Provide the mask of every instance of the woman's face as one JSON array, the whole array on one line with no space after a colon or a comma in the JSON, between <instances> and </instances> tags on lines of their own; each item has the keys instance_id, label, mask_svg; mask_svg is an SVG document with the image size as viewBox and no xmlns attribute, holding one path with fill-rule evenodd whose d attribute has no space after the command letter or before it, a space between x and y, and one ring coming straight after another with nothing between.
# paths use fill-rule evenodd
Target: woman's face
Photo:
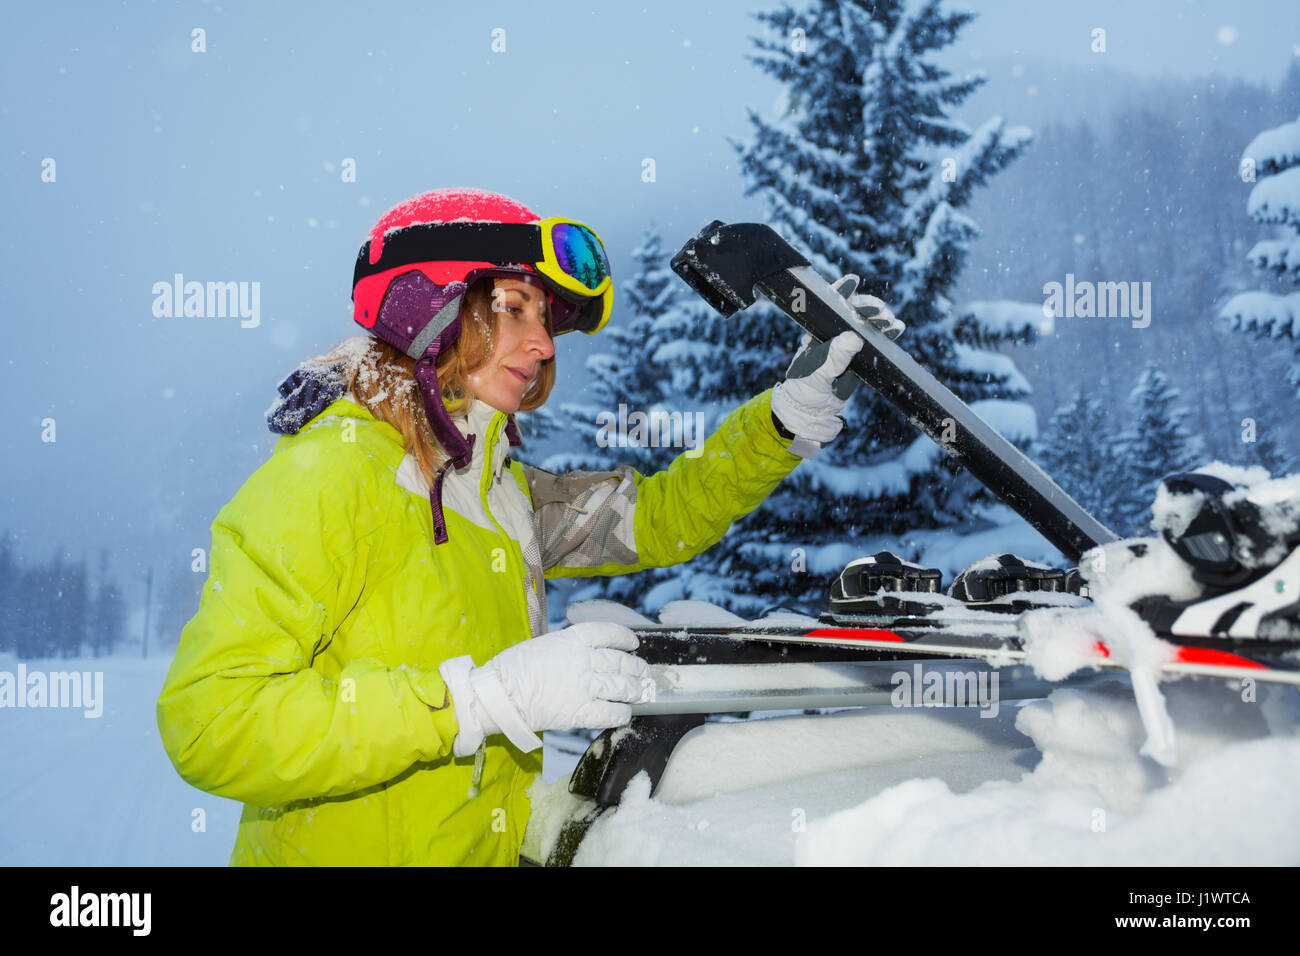
<instances>
[{"instance_id":1,"label":"woman's face","mask_svg":"<svg viewBox=\"0 0 1300 956\"><path fill-rule=\"evenodd\" d=\"M497 277L495 281L491 304L496 320L493 350L485 364L468 376L469 384L478 398L501 411L511 414L518 411L523 395L538 372L542 362L554 354L553 342L546 328L546 291L541 285L521 279Z\"/></svg>"}]
</instances>

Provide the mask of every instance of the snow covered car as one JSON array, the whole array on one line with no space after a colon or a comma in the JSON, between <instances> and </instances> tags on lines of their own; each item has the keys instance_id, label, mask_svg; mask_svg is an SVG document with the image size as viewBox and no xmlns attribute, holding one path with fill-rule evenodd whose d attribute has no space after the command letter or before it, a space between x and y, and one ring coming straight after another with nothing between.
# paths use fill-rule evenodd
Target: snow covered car
<instances>
[{"instance_id":1,"label":"snow covered car","mask_svg":"<svg viewBox=\"0 0 1300 956\"><path fill-rule=\"evenodd\" d=\"M530 861L580 865L810 865L925 864L1294 865L1300 861L1300 807L1293 798L1300 780L1300 694L1293 685L1261 684L1255 697L1234 680L1186 677L1160 685L1164 711L1176 733L1174 753L1162 763L1148 756L1147 731L1128 673L1087 673L1030 699L973 700L965 707L930 701L872 705L812 714L771 710L749 718L638 718L642 725L601 735L581 769L570 771L585 740L574 735L547 734L546 771L530 793L534 810L522 852ZM645 738L611 774L608 756L637 735ZM919 664L888 663L893 673L914 674Z\"/></svg>"},{"instance_id":2,"label":"snow covered car","mask_svg":"<svg viewBox=\"0 0 1300 956\"><path fill-rule=\"evenodd\" d=\"M533 811L522 852L527 861L554 865L1025 864L1195 865L1300 863L1300 627L1300 476L1278 479L1218 464L1163 482L1153 512L1161 537L1113 542L1084 554L1081 580L1002 556L978 562L943 595L934 588L870 590L879 578L855 582L853 561L832 588L833 610L816 619L781 613L751 623L699 602L674 602L661 609L659 625L610 601L572 604L569 620L611 619L633 627L656 674L657 701L635 708L632 725L603 733L588 747L581 736L548 734L544 776L531 791ZM905 561L885 575L909 574Z\"/></svg>"}]
</instances>

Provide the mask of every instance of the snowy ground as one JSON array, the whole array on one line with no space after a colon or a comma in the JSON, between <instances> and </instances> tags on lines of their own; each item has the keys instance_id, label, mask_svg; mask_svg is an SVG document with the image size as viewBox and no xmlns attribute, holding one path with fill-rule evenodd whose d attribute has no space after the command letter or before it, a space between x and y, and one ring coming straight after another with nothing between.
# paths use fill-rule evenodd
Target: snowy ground
<instances>
[{"instance_id":1,"label":"snowy ground","mask_svg":"<svg viewBox=\"0 0 1300 956\"><path fill-rule=\"evenodd\" d=\"M0 763L5 769L0 786L0 862L6 865L120 866L125 865L224 865L229 857L241 808L237 803L196 791L177 776L162 747L153 710L171 659L160 656L147 659L127 657L23 660L27 672L103 672L103 713L94 719L75 708L6 708L0 711ZM0 671L16 672L20 662L12 656L0 655Z\"/></svg>"}]
</instances>

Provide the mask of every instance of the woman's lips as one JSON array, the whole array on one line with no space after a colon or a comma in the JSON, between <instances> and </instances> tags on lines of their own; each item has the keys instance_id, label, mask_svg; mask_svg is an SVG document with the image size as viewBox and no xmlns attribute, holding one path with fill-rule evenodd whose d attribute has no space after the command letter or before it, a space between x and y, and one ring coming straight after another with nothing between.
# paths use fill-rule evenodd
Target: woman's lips
<instances>
[{"instance_id":1,"label":"woman's lips","mask_svg":"<svg viewBox=\"0 0 1300 956\"><path fill-rule=\"evenodd\" d=\"M508 370L519 378L522 382L526 383L529 381L529 377L523 372L517 369L508 366Z\"/></svg>"}]
</instances>

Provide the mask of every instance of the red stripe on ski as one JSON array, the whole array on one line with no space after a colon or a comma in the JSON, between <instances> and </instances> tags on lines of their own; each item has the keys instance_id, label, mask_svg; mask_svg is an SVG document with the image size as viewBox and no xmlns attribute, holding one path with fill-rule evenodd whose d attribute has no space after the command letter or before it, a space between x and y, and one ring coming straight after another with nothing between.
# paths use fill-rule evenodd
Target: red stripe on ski
<instances>
[{"instance_id":1,"label":"red stripe on ski","mask_svg":"<svg viewBox=\"0 0 1300 956\"><path fill-rule=\"evenodd\" d=\"M1213 665L1217 666L1251 668L1269 670L1270 668L1265 665L1229 652L1211 649L1180 646L1174 660L1181 663Z\"/></svg>"},{"instance_id":2,"label":"red stripe on ski","mask_svg":"<svg viewBox=\"0 0 1300 956\"><path fill-rule=\"evenodd\" d=\"M1270 670L1268 666L1226 651L1178 645L1173 660L1178 663ZM1099 641L1094 644L1094 651L1104 657L1110 657L1110 653L1103 642Z\"/></svg>"},{"instance_id":3,"label":"red stripe on ski","mask_svg":"<svg viewBox=\"0 0 1300 956\"><path fill-rule=\"evenodd\" d=\"M806 636L815 637L842 638L856 640L873 640L895 642L906 642L904 638L890 631L864 628L823 628L809 631Z\"/></svg>"}]
</instances>

